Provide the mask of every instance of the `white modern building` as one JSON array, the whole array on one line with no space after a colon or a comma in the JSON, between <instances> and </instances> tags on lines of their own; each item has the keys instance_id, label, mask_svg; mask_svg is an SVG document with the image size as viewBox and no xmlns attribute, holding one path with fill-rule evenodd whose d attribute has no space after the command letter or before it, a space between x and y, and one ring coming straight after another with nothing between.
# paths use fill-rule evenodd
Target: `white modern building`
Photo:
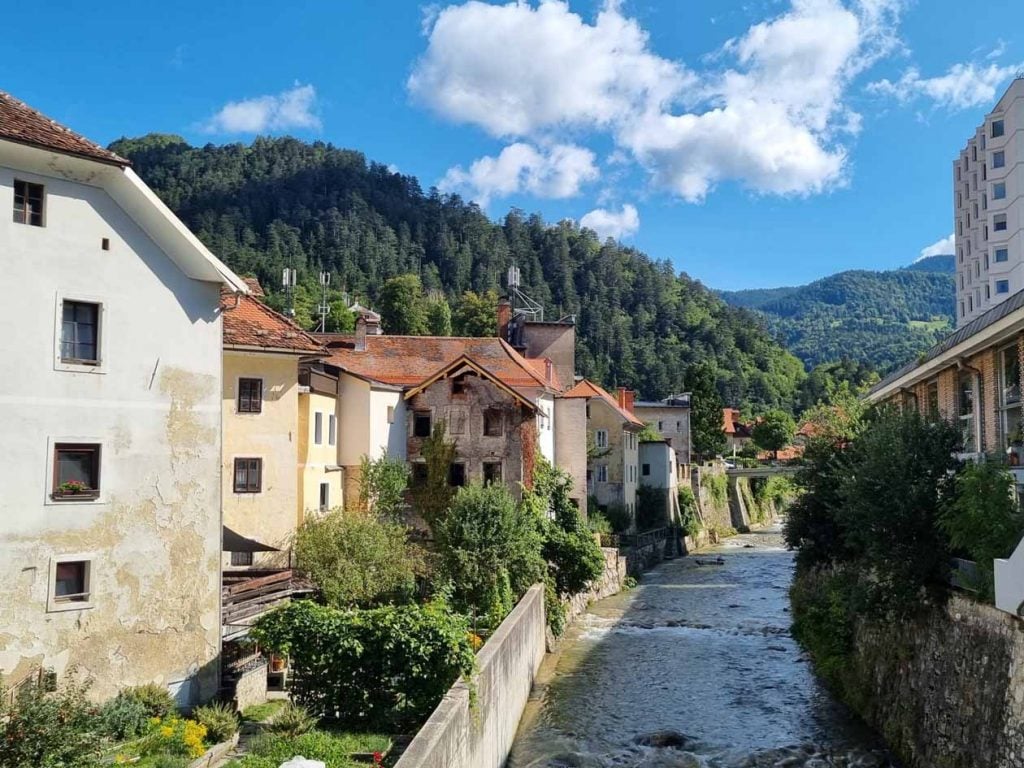
<instances>
[{"instance_id":1,"label":"white modern building","mask_svg":"<svg viewBox=\"0 0 1024 768\"><path fill-rule=\"evenodd\" d=\"M71 668L93 679L92 696L103 699L125 686L151 682L168 686L184 706L216 693L220 639L221 288L245 293L246 285L207 250L133 172L125 160L61 126L0 91L0 263L6 291L0 327L6 374L0 378L0 429L6 442L0 499L0 678L10 687L49 669L60 678Z\"/></svg>"},{"instance_id":2,"label":"white modern building","mask_svg":"<svg viewBox=\"0 0 1024 768\"><path fill-rule=\"evenodd\" d=\"M1024 79L1018 77L1010 86L961 152L953 166L954 226L956 259L957 327L964 325L1024 287L1024 247L1022 240L1024 217Z\"/></svg>"}]
</instances>

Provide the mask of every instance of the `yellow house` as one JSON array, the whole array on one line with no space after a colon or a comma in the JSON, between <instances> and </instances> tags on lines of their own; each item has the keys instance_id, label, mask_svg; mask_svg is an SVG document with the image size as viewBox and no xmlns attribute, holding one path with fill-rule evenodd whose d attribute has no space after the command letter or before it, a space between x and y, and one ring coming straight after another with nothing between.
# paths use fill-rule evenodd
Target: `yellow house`
<instances>
[{"instance_id":1,"label":"yellow house","mask_svg":"<svg viewBox=\"0 0 1024 768\"><path fill-rule=\"evenodd\" d=\"M224 329L222 492L224 528L236 535L230 541L249 540L248 551L225 551L225 568L287 567L288 554L299 517L300 491L297 471L303 434L299 421L300 405L299 362L316 357L322 350L317 342L287 318L270 309L255 297L262 293L255 284L253 296L223 296L222 303ZM325 420L322 429L326 437L329 427Z\"/></svg>"},{"instance_id":2,"label":"yellow house","mask_svg":"<svg viewBox=\"0 0 1024 768\"><path fill-rule=\"evenodd\" d=\"M305 364L300 368L298 398L298 524L302 522L306 515L344 506L344 472L339 463L339 406L338 402L339 382L338 374L323 365Z\"/></svg>"}]
</instances>

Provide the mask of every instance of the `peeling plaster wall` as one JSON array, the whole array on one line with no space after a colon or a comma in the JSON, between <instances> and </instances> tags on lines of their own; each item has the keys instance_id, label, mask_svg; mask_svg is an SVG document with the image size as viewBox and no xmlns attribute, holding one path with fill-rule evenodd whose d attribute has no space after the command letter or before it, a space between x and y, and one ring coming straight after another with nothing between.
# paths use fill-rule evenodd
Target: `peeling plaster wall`
<instances>
[{"instance_id":1,"label":"peeling plaster wall","mask_svg":"<svg viewBox=\"0 0 1024 768\"><path fill-rule=\"evenodd\" d=\"M11 211L14 178L46 184L46 227L13 224L10 216L0 216L0 266L11 289L0 321L9 375L0 379L0 421L8 449L0 476L0 576L6 586L0 605L0 673L13 681L40 663L63 675L73 666L96 680L91 694L101 700L124 686L149 682L175 684L188 679L187 694L194 700L216 692L219 646L221 326L217 285L190 280L101 189L82 183L0 167L0 210ZM53 442L95 442L102 446L100 496L96 501L57 502L50 500ZM101 365L90 370L62 370L58 358L61 298L101 302ZM52 558L70 554L86 554L92 559L90 607L56 612L48 610ZM101 238L110 238L110 250L101 250Z\"/></svg>"},{"instance_id":2,"label":"peeling plaster wall","mask_svg":"<svg viewBox=\"0 0 1024 768\"><path fill-rule=\"evenodd\" d=\"M241 535L277 547L281 552L255 553L254 565L268 567L286 565L297 522L298 486L296 469L298 461L298 356L224 350L223 408L223 498L224 524ZM234 462L235 458L262 458L261 489L259 493L234 493ZM263 405L260 413L237 413L238 378L258 378L263 380ZM326 443L328 429L326 413L323 422L323 438Z\"/></svg>"}]
</instances>

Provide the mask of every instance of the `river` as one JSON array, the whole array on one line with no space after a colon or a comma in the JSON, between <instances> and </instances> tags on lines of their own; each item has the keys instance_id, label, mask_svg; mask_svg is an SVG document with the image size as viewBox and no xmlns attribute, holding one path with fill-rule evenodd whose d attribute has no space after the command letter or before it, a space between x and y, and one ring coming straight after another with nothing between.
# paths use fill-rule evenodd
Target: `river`
<instances>
[{"instance_id":1,"label":"river","mask_svg":"<svg viewBox=\"0 0 1024 768\"><path fill-rule=\"evenodd\" d=\"M546 659L517 735L507 768L655 768L868 767L895 766L875 735L832 697L816 679L805 657L791 636L788 595L794 561L777 528L733 537L718 547L666 562L644 576L637 588L594 604L567 633L560 652Z\"/></svg>"}]
</instances>

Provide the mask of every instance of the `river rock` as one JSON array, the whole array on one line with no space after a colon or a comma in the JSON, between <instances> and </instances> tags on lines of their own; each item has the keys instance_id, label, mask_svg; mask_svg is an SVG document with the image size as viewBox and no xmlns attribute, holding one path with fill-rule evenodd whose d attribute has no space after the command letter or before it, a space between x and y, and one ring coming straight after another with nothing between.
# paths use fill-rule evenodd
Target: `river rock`
<instances>
[{"instance_id":1,"label":"river rock","mask_svg":"<svg viewBox=\"0 0 1024 768\"><path fill-rule=\"evenodd\" d=\"M593 756L576 753L563 753L552 758L547 764L548 768L602 768L602 764L600 760Z\"/></svg>"},{"instance_id":2,"label":"river rock","mask_svg":"<svg viewBox=\"0 0 1024 768\"><path fill-rule=\"evenodd\" d=\"M694 740L690 737L675 730L660 730L637 736L633 742L639 745L662 749L663 748L684 749Z\"/></svg>"}]
</instances>

